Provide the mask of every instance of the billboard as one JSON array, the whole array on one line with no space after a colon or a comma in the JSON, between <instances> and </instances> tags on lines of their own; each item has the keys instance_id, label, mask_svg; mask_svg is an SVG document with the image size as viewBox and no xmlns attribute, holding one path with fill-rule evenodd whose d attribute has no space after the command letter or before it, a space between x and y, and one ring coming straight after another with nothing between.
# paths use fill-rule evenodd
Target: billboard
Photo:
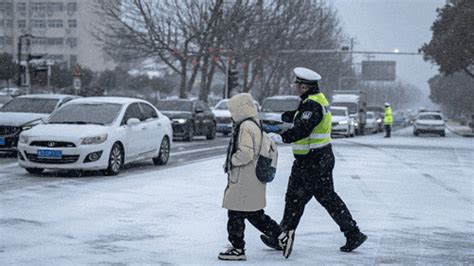
<instances>
[{"instance_id":1,"label":"billboard","mask_svg":"<svg viewBox=\"0 0 474 266\"><path fill-rule=\"evenodd\" d=\"M396 78L396 61L362 61L362 80L369 81L394 81Z\"/></svg>"}]
</instances>

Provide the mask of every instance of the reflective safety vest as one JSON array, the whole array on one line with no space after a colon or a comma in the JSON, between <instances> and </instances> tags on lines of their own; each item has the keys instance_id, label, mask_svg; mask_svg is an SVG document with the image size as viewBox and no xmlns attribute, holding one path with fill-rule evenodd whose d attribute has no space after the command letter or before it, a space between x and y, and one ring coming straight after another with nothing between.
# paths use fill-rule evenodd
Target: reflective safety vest
<instances>
[{"instance_id":1,"label":"reflective safety vest","mask_svg":"<svg viewBox=\"0 0 474 266\"><path fill-rule=\"evenodd\" d=\"M392 125L393 123L393 118L392 111L391 107L387 107L385 108L384 119L384 124L388 125Z\"/></svg>"},{"instance_id":2,"label":"reflective safety vest","mask_svg":"<svg viewBox=\"0 0 474 266\"><path fill-rule=\"evenodd\" d=\"M323 117L319 124L314 128L309 136L292 143L293 154L298 155L303 155L308 154L311 149L315 149L323 147L329 144L331 140L332 116L329 107L329 103L324 94L322 93L318 93L310 96L303 102L310 100L319 103L322 107L323 113ZM298 110L295 114L295 119L298 114Z\"/></svg>"}]
</instances>

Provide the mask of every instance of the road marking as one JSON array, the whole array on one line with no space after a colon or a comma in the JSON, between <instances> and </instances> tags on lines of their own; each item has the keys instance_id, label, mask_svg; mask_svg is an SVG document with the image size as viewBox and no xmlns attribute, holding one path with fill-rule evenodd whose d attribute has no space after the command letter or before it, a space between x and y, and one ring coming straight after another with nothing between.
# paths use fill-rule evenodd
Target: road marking
<instances>
[{"instance_id":1,"label":"road marking","mask_svg":"<svg viewBox=\"0 0 474 266\"><path fill-rule=\"evenodd\" d=\"M218 146L210 148L206 148L190 150L186 151L180 152L171 153L170 155L172 156L188 154L199 152L214 150L221 149L221 148L225 148L228 146L226 145L224 146Z\"/></svg>"}]
</instances>

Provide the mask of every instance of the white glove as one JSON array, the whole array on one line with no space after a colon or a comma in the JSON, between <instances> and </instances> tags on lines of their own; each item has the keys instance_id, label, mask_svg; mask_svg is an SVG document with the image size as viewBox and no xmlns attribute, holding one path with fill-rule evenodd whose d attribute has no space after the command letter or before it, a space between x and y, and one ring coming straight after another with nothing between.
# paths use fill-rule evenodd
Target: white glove
<instances>
[{"instance_id":1,"label":"white glove","mask_svg":"<svg viewBox=\"0 0 474 266\"><path fill-rule=\"evenodd\" d=\"M274 133L268 133L268 136L277 144L281 144L283 143L281 135Z\"/></svg>"}]
</instances>

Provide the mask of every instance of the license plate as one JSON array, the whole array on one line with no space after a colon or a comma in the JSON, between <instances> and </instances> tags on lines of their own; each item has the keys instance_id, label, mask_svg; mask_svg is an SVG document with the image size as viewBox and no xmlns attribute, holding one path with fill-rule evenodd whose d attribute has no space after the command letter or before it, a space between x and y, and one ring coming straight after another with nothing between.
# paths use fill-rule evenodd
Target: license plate
<instances>
[{"instance_id":1,"label":"license plate","mask_svg":"<svg viewBox=\"0 0 474 266\"><path fill-rule=\"evenodd\" d=\"M37 157L40 158L48 158L57 159L61 159L62 155L62 151L60 150L38 150L37 153Z\"/></svg>"},{"instance_id":2,"label":"license plate","mask_svg":"<svg viewBox=\"0 0 474 266\"><path fill-rule=\"evenodd\" d=\"M0 137L0 145L2 146L6 145L6 141L4 137Z\"/></svg>"}]
</instances>

